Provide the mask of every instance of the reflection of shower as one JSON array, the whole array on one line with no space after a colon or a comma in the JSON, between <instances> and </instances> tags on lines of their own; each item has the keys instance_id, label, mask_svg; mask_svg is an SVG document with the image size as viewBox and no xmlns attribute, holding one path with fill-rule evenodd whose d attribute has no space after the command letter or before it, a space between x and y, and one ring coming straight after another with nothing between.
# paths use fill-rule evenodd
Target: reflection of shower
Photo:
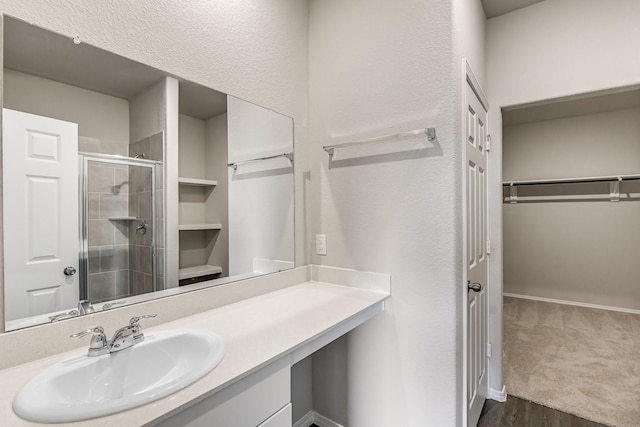
<instances>
[{"instance_id":1,"label":"reflection of shower","mask_svg":"<svg viewBox=\"0 0 640 427\"><path fill-rule=\"evenodd\" d=\"M129 158L104 154L80 153L80 158L81 222L80 298L89 300L93 303L127 297L157 290L157 275L156 220L160 204L156 204L156 197L163 197L157 191L157 169L163 162L144 159L144 154Z\"/></svg>"},{"instance_id":2,"label":"reflection of shower","mask_svg":"<svg viewBox=\"0 0 640 427\"><path fill-rule=\"evenodd\" d=\"M119 184L113 186L111 192L115 195L120 194L121 190L124 185L129 183L129 181L124 181Z\"/></svg>"},{"instance_id":3,"label":"reflection of shower","mask_svg":"<svg viewBox=\"0 0 640 427\"><path fill-rule=\"evenodd\" d=\"M145 235L147 231L148 224L144 221L140 222L136 228L136 233L140 235Z\"/></svg>"}]
</instances>

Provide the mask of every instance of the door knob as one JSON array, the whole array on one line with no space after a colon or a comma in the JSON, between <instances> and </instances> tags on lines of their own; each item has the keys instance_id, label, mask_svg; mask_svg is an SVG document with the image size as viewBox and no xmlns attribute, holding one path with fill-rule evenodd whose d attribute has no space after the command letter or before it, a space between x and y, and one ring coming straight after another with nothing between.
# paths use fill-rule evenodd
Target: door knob
<instances>
[{"instance_id":1,"label":"door knob","mask_svg":"<svg viewBox=\"0 0 640 427\"><path fill-rule=\"evenodd\" d=\"M480 292L482 289L482 285L478 283L472 283L468 282L468 291L472 290L472 291L476 292Z\"/></svg>"},{"instance_id":2,"label":"door knob","mask_svg":"<svg viewBox=\"0 0 640 427\"><path fill-rule=\"evenodd\" d=\"M72 266L67 266L63 271L66 276L71 276L75 274L76 274L76 269Z\"/></svg>"}]
</instances>

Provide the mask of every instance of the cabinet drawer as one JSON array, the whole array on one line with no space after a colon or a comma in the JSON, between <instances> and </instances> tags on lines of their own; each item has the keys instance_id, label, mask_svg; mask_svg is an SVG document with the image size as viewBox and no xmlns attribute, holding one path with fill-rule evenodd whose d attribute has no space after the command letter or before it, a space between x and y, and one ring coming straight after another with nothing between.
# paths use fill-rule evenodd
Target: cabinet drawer
<instances>
[{"instance_id":1,"label":"cabinet drawer","mask_svg":"<svg viewBox=\"0 0 640 427\"><path fill-rule=\"evenodd\" d=\"M259 425L258 427L292 427L292 406L290 402L286 406Z\"/></svg>"},{"instance_id":2,"label":"cabinet drawer","mask_svg":"<svg viewBox=\"0 0 640 427\"><path fill-rule=\"evenodd\" d=\"M276 363L261 370L237 382L162 422L158 425L164 427L184 426L189 427L255 427L268 420L271 416L285 407L290 401L290 366ZM289 416L289 427L291 424L291 415ZM272 424L278 427L285 424ZM265 425L271 427L271 423Z\"/></svg>"}]
</instances>

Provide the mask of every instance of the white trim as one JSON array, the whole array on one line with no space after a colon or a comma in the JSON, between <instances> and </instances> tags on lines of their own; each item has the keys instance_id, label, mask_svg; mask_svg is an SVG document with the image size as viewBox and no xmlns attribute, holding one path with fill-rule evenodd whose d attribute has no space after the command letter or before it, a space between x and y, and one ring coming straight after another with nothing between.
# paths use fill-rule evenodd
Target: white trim
<instances>
[{"instance_id":1,"label":"white trim","mask_svg":"<svg viewBox=\"0 0 640 427\"><path fill-rule=\"evenodd\" d=\"M640 314L640 310L636 309L625 308L612 306L608 306L595 304L572 301L555 299L533 296L517 294L507 293L503 293L503 297L509 297L532 300L553 303L590 308L635 314Z\"/></svg>"},{"instance_id":2,"label":"white trim","mask_svg":"<svg viewBox=\"0 0 640 427\"><path fill-rule=\"evenodd\" d=\"M505 402L507 399L506 387L504 384L501 390L496 390L492 388L489 389L489 394L488 398L500 402Z\"/></svg>"},{"instance_id":3,"label":"white trim","mask_svg":"<svg viewBox=\"0 0 640 427\"><path fill-rule=\"evenodd\" d=\"M343 427L343 426L328 418L312 410L306 414L299 420L293 424L293 427L308 427L312 424L315 424L320 427Z\"/></svg>"},{"instance_id":4,"label":"white trim","mask_svg":"<svg viewBox=\"0 0 640 427\"><path fill-rule=\"evenodd\" d=\"M292 427L309 427L312 423L313 425L314 417L314 412L315 411L311 410L295 423L294 423Z\"/></svg>"},{"instance_id":5,"label":"white trim","mask_svg":"<svg viewBox=\"0 0 640 427\"><path fill-rule=\"evenodd\" d=\"M314 411L314 423L320 427L343 427L343 426L328 418Z\"/></svg>"},{"instance_id":6,"label":"white trim","mask_svg":"<svg viewBox=\"0 0 640 427\"><path fill-rule=\"evenodd\" d=\"M460 426L467 426L468 422L468 324L468 299L467 294L468 266L467 228L466 224L467 218L467 156L466 143L467 145L466 124L468 107L467 92L467 82L469 78L470 66L464 57L462 63L461 94L462 102L460 114L460 118L461 130L460 129L462 151L461 156L461 184L462 228L462 283L459 284L460 288L461 296L460 300L462 317L461 325L462 357L462 372L460 378L461 399L458 403L458 410L461 415L460 420Z\"/></svg>"},{"instance_id":7,"label":"white trim","mask_svg":"<svg viewBox=\"0 0 640 427\"><path fill-rule=\"evenodd\" d=\"M488 114L490 107L487 98L481 86L471 68L469 63L467 62L465 57L464 62L465 63L466 81L468 82L480 101Z\"/></svg>"}]
</instances>

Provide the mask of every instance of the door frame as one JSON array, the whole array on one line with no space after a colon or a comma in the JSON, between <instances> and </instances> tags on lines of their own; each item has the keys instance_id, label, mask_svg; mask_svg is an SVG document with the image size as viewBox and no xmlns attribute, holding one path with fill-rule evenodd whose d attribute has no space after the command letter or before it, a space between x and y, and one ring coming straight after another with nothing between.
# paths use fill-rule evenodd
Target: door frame
<instances>
[{"instance_id":1,"label":"door frame","mask_svg":"<svg viewBox=\"0 0 640 427\"><path fill-rule=\"evenodd\" d=\"M461 412L461 426L467 427L468 385L468 332L467 269L468 261L466 220L467 222L467 204L466 200L467 184L466 174L467 154L465 146L467 142L465 128L466 121L467 101L466 87L468 83L487 113L487 120L486 127L488 132L490 128L490 107L486 95L466 58L462 58L461 99L460 121L461 125L460 140L462 153L460 166L462 218L462 280L460 284L460 295L462 318L461 326L462 356L462 369L461 400L460 404ZM489 313L491 306L491 295L487 289L487 326L488 340L491 344L491 334L492 330ZM489 181L487 181L487 238L489 239L491 235L489 227L491 211L491 205L489 201L492 193L489 189ZM491 391L491 363L487 362L487 398L498 400ZM491 273L491 256L488 255L487 284L492 282ZM488 155L487 160L487 177L489 176L491 168L489 164L492 156Z\"/></svg>"}]
</instances>

